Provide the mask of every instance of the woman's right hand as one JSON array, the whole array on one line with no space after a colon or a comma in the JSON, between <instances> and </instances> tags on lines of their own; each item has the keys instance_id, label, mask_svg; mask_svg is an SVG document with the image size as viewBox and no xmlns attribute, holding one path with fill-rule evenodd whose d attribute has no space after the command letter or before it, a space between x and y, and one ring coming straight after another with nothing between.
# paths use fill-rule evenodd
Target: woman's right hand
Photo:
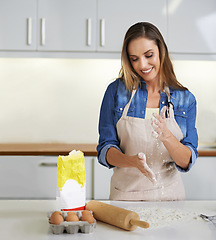
<instances>
[{"instance_id":1,"label":"woman's right hand","mask_svg":"<svg viewBox=\"0 0 216 240\"><path fill-rule=\"evenodd\" d=\"M108 149L106 157L108 163L113 166L126 168L135 167L139 170L140 170L142 174L143 174L154 184L158 183L157 182L156 177L152 170L149 167L146 162L146 158L145 154L141 152L141 153L132 156L126 155L116 148L114 147L110 147L112 148Z\"/></svg>"},{"instance_id":2,"label":"woman's right hand","mask_svg":"<svg viewBox=\"0 0 216 240\"><path fill-rule=\"evenodd\" d=\"M156 177L154 173L149 167L146 162L146 157L144 153L141 152L139 153L135 156L136 158L136 166L150 181L154 184L158 183L157 182Z\"/></svg>"}]
</instances>

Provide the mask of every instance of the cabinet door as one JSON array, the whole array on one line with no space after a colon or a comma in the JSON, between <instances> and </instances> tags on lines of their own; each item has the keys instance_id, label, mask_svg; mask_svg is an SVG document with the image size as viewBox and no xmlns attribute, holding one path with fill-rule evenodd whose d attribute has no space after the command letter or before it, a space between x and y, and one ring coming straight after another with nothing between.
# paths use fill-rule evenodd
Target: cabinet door
<instances>
[{"instance_id":1,"label":"cabinet door","mask_svg":"<svg viewBox=\"0 0 216 240\"><path fill-rule=\"evenodd\" d=\"M0 50L36 50L36 28L37 0L18 0L20 1L12 0L0 0Z\"/></svg>"},{"instance_id":2,"label":"cabinet door","mask_svg":"<svg viewBox=\"0 0 216 240\"><path fill-rule=\"evenodd\" d=\"M99 51L104 52L108 51L111 52L120 52L122 47L124 36L129 27L134 24L138 22L145 21L150 22L156 25L160 30L165 40L166 40L167 30L166 0L153 0L149 1L145 0L133 0L135 1L127 0L117 0L119 1L112 0L108 1L106 0L98 0L98 28L99 26L98 39L99 43L98 48Z\"/></svg>"},{"instance_id":3,"label":"cabinet door","mask_svg":"<svg viewBox=\"0 0 216 240\"><path fill-rule=\"evenodd\" d=\"M105 167L98 163L98 161L96 157L94 160L94 193L93 195L94 199L99 200L107 200L109 199L110 191L110 185L111 177L113 173L113 170Z\"/></svg>"},{"instance_id":4,"label":"cabinet door","mask_svg":"<svg viewBox=\"0 0 216 240\"><path fill-rule=\"evenodd\" d=\"M41 51L92 51L96 49L96 0L38 0L38 11L39 17L38 21L39 40L38 38L39 44L38 49Z\"/></svg>"},{"instance_id":5,"label":"cabinet door","mask_svg":"<svg viewBox=\"0 0 216 240\"><path fill-rule=\"evenodd\" d=\"M57 158L55 157L19 156L1 156L0 161L0 198L19 198L23 199L38 198L55 198L56 192L57 175L56 174L57 166L56 168Z\"/></svg>"},{"instance_id":6,"label":"cabinet door","mask_svg":"<svg viewBox=\"0 0 216 240\"><path fill-rule=\"evenodd\" d=\"M187 200L215 200L216 198L216 186L215 188L216 176L215 172L216 166L216 157L198 157L198 158L195 164L190 171L186 173L182 173L182 179L184 183L185 187L186 197Z\"/></svg>"},{"instance_id":7,"label":"cabinet door","mask_svg":"<svg viewBox=\"0 0 216 240\"><path fill-rule=\"evenodd\" d=\"M216 23L216 13L215 15L216 7L216 1L214 0L196 1L198 0L184 0L178 1L168 0L168 43L169 51L175 53L216 53L216 33L215 29Z\"/></svg>"}]
</instances>

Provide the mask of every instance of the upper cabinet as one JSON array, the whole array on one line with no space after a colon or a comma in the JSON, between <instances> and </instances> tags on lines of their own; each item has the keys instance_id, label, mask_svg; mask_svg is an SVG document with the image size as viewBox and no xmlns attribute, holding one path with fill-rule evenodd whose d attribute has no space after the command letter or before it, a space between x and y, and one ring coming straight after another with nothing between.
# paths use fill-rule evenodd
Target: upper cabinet
<instances>
[{"instance_id":1,"label":"upper cabinet","mask_svg":"<svg viewBox=\"0 0 216 240\"><path fill-rule=\"evenodd\" d=\"M215 29L216 23L216 1L214 0L196 1L198 0L168 0L168 45L169 51L174 53L205 54L216 54L216 33Z\"/></svg>"},{"instance_id":2,"label":"upper cabinet","mask_svg":"<svg viewBox=\"0 0 216 240\"><path fill-rule=\"evenodd\" d=\"M95 51L96 49L96 0L78 0L38 0L38 32L40 33L38 36L38 50L41 51Z\"/></svg>"},{"instance_id":3,"label":"upper cabinet","mask_svg":"<svg viewBox=\"0 0 216 240\"><path fill-rule=\"evenodd\" d=\"M93 53L102 56L106 53L120 53L124 37L126 32L130 26L137 22L146 21L153 23L158 27L167 43L169 51L180 56L181 54L211 56L216 56L216 31L214 31L216 24L216 0L210 0L201 1L193 0L128 0L67 0L0 0L0 52L12 53L12 55L18 53L24 54L29 53L33 54L37 52L42 56L46 53L52 53L54 57L57 53L78 53L83 56L87 53Z\"/></svg>"},{"instance_id":4,"label":"upper cabinet","mask_svg":"<svg viewBox=\"0 0 216 240\"><path fill-rule=\"evenodd\" d=\"M37 0L0 0L0 50L3 51L56 51L96 51L96 18L97 14L96 12L97 8L96 3L97 0Z\"/></svg>"},{"instance_id":5,"label":"upper cabinet","mask_svg":"<svg viewBox=\"0 0 216 240\"><path fill-rule=\"evenodd\" d=\"M148 21L157 25L166 40L167 32L166 0L154 0L150 1L144 0L116 0L78 0L22 0L18 1L14 0L0 0L0 50L4 51L17 50L33 50L43 52L121 52L122 42L127 29L133 24L139 21Z\"/></svg>"},{"instance_id":6,"label":"upper cabinet","mask_svg":"<svg viewBox=\"0 0 216 240\"><path fill-rule=\"evenodd\" d=\"M137 22L143 21L147 21L153 23L159 28L163 35L166 41L167 33L167 13L166 0L150 0L152 1L144 0L117 0L98 0L98 24L99 28L98 35L98 39L99 43L96 49L101 52L120 52L122 47L124 36L128 28L132 25Z\"/></svg>"},{"instance_id":7,"label":"upper cabinet","mask_svg":"<svg viewBox=\"0 0 216 240\"><path fill-rule=\"evenodd\" d=\"M21 0L17 1L13 0L0 0L0 50L36 50L36 32L37 10L37 0Z\"/></svg>"}]
</instances>

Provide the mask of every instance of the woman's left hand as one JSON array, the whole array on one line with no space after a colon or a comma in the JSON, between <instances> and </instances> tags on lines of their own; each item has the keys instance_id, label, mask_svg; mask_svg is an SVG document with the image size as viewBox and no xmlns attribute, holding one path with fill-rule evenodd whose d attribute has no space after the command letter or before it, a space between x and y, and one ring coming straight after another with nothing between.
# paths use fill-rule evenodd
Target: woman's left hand
<instances>
[{"instance_id":1,"label":"woman's left hand","mask_svg":"<svg viewBox=\"0 0 216 240\"><path fill-rule=\"evenodd\" d=\"M165 105L161 110L160 115L156 113L153 113L153 117L151 118L151 122L153 129L153 133L157 139L158 139L163 142L164 141L166 140L172 135L169 129L167 128L165 118L165 113L167 109L167 108Z\"/></svg>"}]
</instances>

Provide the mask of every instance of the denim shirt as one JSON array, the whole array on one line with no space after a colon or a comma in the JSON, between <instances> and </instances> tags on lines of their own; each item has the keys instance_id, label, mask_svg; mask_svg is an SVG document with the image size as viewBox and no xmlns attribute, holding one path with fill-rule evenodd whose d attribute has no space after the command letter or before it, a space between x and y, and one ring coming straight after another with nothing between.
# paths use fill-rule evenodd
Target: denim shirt
<instances>
[{"instance_id":1,"label":"denim shirt","mask_svg":"<svg viewBox=\"0 0 216 240\"><path fill-rule=\"evenodd\" d=\"M97 155L99 163L109 168L114 167L106 161L106 153L111 146L121 150L119 146L120 144L117 134L116 124L121 117L125 106L129 102L131 95L127 90L122 80L118 79L109 85L105 93L100 110L99 127L99 143L97 147ZM186 170L176 165L178 170L184 172L189 171L195 162L198 156L197 146L198 148L198 138L197 131L195 127L196 115L196 100L193 94L187 90L177 90L170 87L171 101L174 107L174 117L182 132L183 136L181 143L188 147L191 151L191 157L189 166ZM148 95L145 82L141 80L141 85L137 90L131 102L127 115L131 117L140 118L145 118L145 114ZM168 104L168 97L162 90L160 93L160 109Z\"/></svg>"}]
</instances>

